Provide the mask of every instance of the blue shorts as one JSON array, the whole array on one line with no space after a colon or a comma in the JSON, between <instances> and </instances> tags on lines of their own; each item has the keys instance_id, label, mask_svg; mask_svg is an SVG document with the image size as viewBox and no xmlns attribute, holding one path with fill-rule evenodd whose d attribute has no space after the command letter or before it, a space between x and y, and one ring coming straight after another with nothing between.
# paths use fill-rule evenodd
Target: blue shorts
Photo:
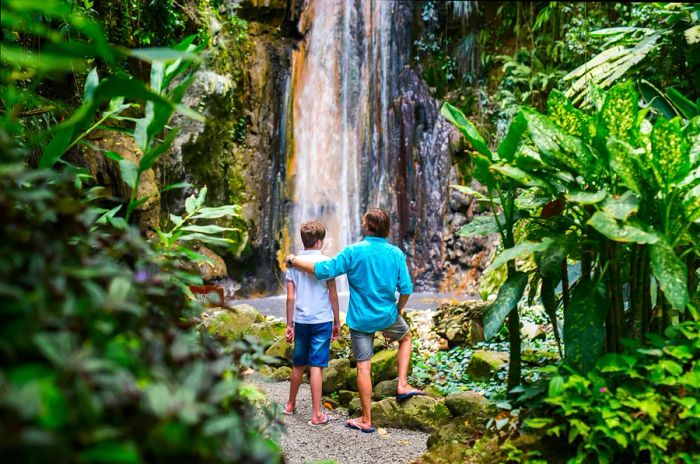
<instances>
[{"instance_id":1,"label":"blue shorts","mask_svg":"<svg viewBox=\"0 0 700 464\"><path fill-rule=\"evenodd\" d=\"M300 366L327 367L329 359L330 345L332 333L332 322L314 324L294 323L294 338L293 365Z\"/></svg>"}]
</instances>

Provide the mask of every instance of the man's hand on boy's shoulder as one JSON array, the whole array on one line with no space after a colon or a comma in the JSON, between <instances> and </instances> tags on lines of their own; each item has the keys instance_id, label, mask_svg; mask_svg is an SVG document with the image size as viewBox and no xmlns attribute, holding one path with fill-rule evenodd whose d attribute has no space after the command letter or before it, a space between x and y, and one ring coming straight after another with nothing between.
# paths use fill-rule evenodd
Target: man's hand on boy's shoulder
<instances>
[{"instance_id":1,"label":"man's hand on boy's shoulder","mask_svg":"<svg viewBox=\"0 0 700 464\"><path fill-rule=\"evenodd\" d=\"M292 343L294 339L294 327L292 326L287 326L285 332L285 336L288 343Z\"/></svg>"},{"instance_id":2,"label":"man's hand on boy's shoulder","mask_svg":"<svg viewBox=\"0 0 700 464\"><path fill-rule=\"evenodd\" d=\"M294 267L293 266L293 260L297 257L293 254L289 254L285 259L285 263L288 268Z\"/></svg>"}]
</instances>

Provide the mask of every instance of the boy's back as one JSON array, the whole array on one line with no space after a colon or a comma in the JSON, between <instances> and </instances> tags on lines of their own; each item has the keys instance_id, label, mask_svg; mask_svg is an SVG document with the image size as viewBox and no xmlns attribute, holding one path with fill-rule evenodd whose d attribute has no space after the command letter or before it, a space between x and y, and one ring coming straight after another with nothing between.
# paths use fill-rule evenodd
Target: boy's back
<instances>
[{"instance_id":1,"label":"boy's back","mask_svg":"<svg viewBox=\"0 0 700 464\"><path fill-rule=\"evenodd\" d=\"M295 288L294 318L294 322L305 324L315 324L328 322L332 322L334 318L330 301L329 296L328 284L326 280L319 280L315 277L294 268L289 268L286 273L286 280L293 283ZM304 250L298 254L305 255L311 260L315 262L322 262L330 259L318 250Z\"/></svg>"}]
</instances>

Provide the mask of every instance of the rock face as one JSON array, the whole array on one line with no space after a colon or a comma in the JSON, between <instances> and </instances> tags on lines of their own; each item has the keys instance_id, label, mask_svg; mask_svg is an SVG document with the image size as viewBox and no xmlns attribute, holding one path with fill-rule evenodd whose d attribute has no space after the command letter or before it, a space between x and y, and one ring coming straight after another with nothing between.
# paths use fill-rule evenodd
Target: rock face
<instances>
[{"instance_id":1,"label":"rock face","mask_svg":"<svg viewBox=\"0 0 700 464\"><path fill-rule=\"evenodd\" d=\"M508 353L482 350L478 350L473 353L466 371L472 379L479 380L489 379L493 374L505 366L508 361Z\"/></svg>"},{"instance_id":2,"label":"rock face","mask_svg":"<svg viewBox=\"0 0 700 464\"><path fill-rule=\"evenodd\" d=\"M381 401L372 403L372 418L373 424L377 426L403 428L430 431L435 431L447 422L450 416L449 410L441 401L425 396L417 396L398 403L395 398L387 398Z\"/></svg>"},{"instance_id":3,"label":"rock face","mask_svg":"<svg viewBox=\"0 0 700 464\"><path fill-rule=\"evenodd\" d=\"M483 310L488 306L487 302L476 300L469 300L455 304L446 303L439 306L433 318L436 333L447 340L450 347L455 346L471 346L484 340L483 329Z\"/></svg>"}]
</instances>

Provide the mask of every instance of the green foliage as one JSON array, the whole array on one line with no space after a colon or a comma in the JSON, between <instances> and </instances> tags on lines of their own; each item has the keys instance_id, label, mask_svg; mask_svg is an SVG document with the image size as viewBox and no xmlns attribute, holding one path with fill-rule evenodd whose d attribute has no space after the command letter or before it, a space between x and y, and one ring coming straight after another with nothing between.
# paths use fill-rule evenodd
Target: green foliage
<instances>
[{"instance_id":1,"label":"green foliage","mask_svg":"<svg viewBox=\"0 0 700 464\"><path fill-rule=\"evenodd\" d=\"M563 370L550 381L547 416L529 419L524 426L534 429L542 429L545 434L565 440L570 446L561 447L561 451L572 457L568 462L586 462L593 460L603 463L614 462L697 462L700 456L697 446L700 439L700 324L696 322L685 322L666 330L666 337L650 336L648 347L634 347L624 354L608 354L599 359L594 369L584 375Z\"/></svg>"},{"instance_id":2,"label":"green foliage","mask_svg":"<svg viewBox=\"0 0 700 464\"><path fill-rule=\"evenodd\" d=\"M19 159L13 164L3 163L0 178L0 212L2 227L0 278L3 303L0 354L2 369L0 376L0 443L5 457L15 462L164 462L183 459L192 462L271 462L279 452L262 434L273 414L265 410L263 416L246 398L237 372L255 362L244 344L227 350L199 330L195 311L180 288L171 281L163 266L179 267L167 261L132 229L122 230L95 223L99 213L74 191L73 174L26 170Z\"/></svg>"}]
</instances>

